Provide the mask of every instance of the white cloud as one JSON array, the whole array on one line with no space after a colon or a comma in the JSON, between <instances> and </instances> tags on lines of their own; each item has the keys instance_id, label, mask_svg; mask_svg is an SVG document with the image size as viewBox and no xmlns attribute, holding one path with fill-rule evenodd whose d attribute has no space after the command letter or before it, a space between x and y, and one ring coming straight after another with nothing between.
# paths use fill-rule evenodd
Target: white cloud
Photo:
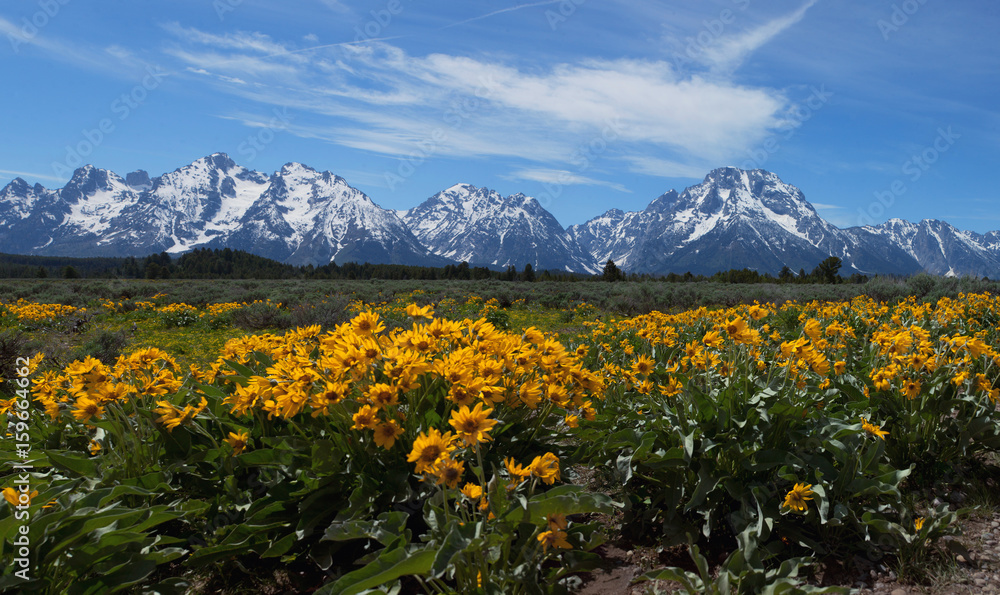
<instances>
[{"instance_id":1,"label":"white cloud","mask_svg":"<svg viewBox=\"0 0 1000 595\"><path fill-rule=\"evenodd\" d=\"M512 180L524 180L563 185L580 185L601 186L611 188L620 192L632 192L620 184L587 177L579 174L564 170L538 168L536 169L524 169L513 172L506 177Z\"/></svg>"},{"instance_id":2,"label":"white cloud","mask_svg":"<svg viewBox=\"0 0 1000 595\"><path fill-rule=\"evenodd\" d=\"M682 178L701 179L710 171L719 165L708 162L699 165L646 156L633 156L628 158L630 171L647 175L668 178Z\"/></svg>"},{"instance_id":3,"label":"white cloud","mask_svg":"<svg viewBox=\"0 0 1000 595\"><path fill-rule=\"evenodd\" d=\"M235 84L243 85L248 84L244 80L234 77L224 76L226 75L220 75L219 78L224 82Z\"/></svg>"},{"instance_id":4,"label":"white cloud","mask_svg":"<svg viewBox=\"0 0 1000 595\"><path fill-rule=\"evenodd\" d=\"M842 209L842 206L820 203L811 203L814 208L818 210L831 210Z\"/></svg>"},{"instance_id":5,"label":"white cloud","mask_svg":"<svg viewBox=\"0 0 1000 595\"><path fill-rule=\"evenodd\" d=\"M808 9L814 5L818 0L807 0L804 4L789 14L772 20L737 36L729 37L724 35L718 43L705 47L704 58L710 65L713 70L722 71L731 71L739 67L749 55L773 39L778 35L803 19Z\"/></svg>"},{"instance_id":6,"label":"white cloud","mask_svg":"<svg viewBox=\"0 0 1000 595\"><path fill-rule=\"evenodd\" d=\"M5 39L4 45L9 45L17 53L33 48L39 50L50 58L118 78L127 80L136 76L140 78L145 75L148 68L157 66L137 57L129 50L118 45L100 46L78 42L67 42L41 29L34 35L26 36L23 29L0 16L0 37Z\"/></svg>"},{"instance_id":7,"label":"white cloud","mask_svg":"<svg viewBox=\"0 0 1000 595\"><path fill-rule=\"evenodd\" d=\"M58 182L65 183L68 179L56 177L50 175L27 172L8 170L0 170L0 173L17 177L39 179Z\"/></svg>"},{"instance_id":8,"label":"white cloud","mask_svg":"<svg viewBox=\"0 0 1000 595\"><path fill-rule=\"evenodd\" d=\"M340 0L319 0L323 5L332 10L339 13L347 13L351 12L351 9L343 4Z\"/></svg>"},{"instance_id":9,"label":"white cloud","mask_svg":"<svg viewBox=\"0 0 1000 595\"><path fill-rule=\"evenodd\" d=\"M249 33L241 31L219 35L202 31L195 28L186 28L174 22L161 25L166 31L187 42L210 46L214 48L241 51L250 51L265 54L282 53L287 51L286 47L271 40L270 35L254 32Z\"/></svg>"},{"instance_id":10,"label":"white cloud","mask_svg":"<svg viewBox=\"0 0 1000 595\"><path fill-rule=\"evenodd\" d=\"M634 170L655 175L693 177L738 156L779 128L789 101L780 90L745 86L723 79L678 75L668 62L653 60L586 60L528 69L498 59L444 54L414 56L390 44L378 42L300 48L288 47L260 33L211 34L174 25L167 27L182 43L165 51L197 72L206 71L241 81L254 81L253 85L226 85L220 89L253 101L287 107L317 120L289 128L293 134L384 154L403 157L423 150L436 135L430 154L456 156L511 156L541 163L548 169L567 171L582 147L597 147L631 163ZM656 153L658 161L647 158Z\"/></svg>"},{"instance_id":11,"label":"white cloud","mask_svg":"<svg viewBox=\"0 0 1000 595\"><path fill-rule=\"evenodd\" d=\"M311 33L304 36L303 35L303 40L312 43L316 43L319 39L317 35Z\"/></svg>"}]
</instances>

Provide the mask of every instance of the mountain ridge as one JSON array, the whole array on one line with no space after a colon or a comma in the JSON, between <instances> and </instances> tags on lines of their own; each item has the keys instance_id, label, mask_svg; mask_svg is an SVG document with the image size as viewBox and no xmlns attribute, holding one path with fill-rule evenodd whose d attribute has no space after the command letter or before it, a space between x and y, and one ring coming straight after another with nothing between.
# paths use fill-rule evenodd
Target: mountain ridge
<instances>
[{"instance_id":1,"label":"mountain ridge","mask_svg":"<svg viewBox=\"0 0 1000 595\"><path fill-rule=\"evenodd\" d=\"M845 272L909 274L924 271L941 275L1000 276L1000 230L983 234L960 230L943 221L927 219L917 223L895 219L873 226L838 228L823 219L801 191L768 171L724 167L710 171L701 183L657 196L641 212L611 209L583 223L564 228L537 200L520 192L504 197L494 190L465 183L452 185L406 210L386 210L339 175L291 161L270 175L242 167L224 153L214 153L152 179L143 169L123 176L86 164L61 189L51 190L17 177L0 190L0 251L25 254L103 256L142 255L164 251L176 254L203 247L239 249L294 265L348 261L435 266L461 261L496 269L531 264L535 268L595 273L610 259L627 272L657 274L693 272L700 275L742 267L776 275L784 267L809 270L830 255L842 258Z\"/></svg>"}]
</instances>

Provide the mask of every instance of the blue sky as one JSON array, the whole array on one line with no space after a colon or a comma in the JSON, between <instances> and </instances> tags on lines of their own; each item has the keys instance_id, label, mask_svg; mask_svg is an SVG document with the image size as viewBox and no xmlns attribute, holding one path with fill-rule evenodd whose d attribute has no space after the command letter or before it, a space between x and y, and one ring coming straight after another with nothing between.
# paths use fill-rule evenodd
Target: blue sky
<instances>
[{"instance_id":1,"label":"blue sky","mask_svg":"<svg viewBox=\"0 0 1000 595\"><path fill-rule=\"evenodd\" d=\"M82 161L123 174L141 168L156 176L219 150L249 168L271 173L290 160L339 174L385 208L406 209L458 182L536 196L564 226L583 222L609 209L640 210L661 193L698 183L711 168L727 165L767 169L800 188L825 218L840 226L904 219L938 218L974 231L1000 230L1000 192L994 176L1000 151L1000 43L1000 5L982 0L719 0L655 2L579 0L545 2L373 0L111 2L107 0L11 0L0 5L0 185L17 176L57 188Z\"/></svg>"}]
</instances>

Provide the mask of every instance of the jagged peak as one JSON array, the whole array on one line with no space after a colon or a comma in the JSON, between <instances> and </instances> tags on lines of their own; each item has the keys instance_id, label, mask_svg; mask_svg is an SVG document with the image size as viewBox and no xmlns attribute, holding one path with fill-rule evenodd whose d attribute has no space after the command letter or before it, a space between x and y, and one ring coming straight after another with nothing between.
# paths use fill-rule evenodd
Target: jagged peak
<instances>
[{"instance_id":1,"label":"jagged peak","mask_svg":"<svg viewBox=\"0 0 1000 595\"><path fill-rule=\"evenodd\" d=\"M31 185L21 177L16 177L4 187L5 190L10 189L17 191L19 190L23 192L32 189Z\"/></svg>"},{"instance_id":2,"label":"jagged peak","mask_svg":"<svg viewBox=\"0 0 1000 595\"><path fill-rule=\"evenodd\" d=\"M234 160L232 160L228 154L221 152L216 152L196 160L186 167L199 166L208 167L220 170L227 174L230 169L239 167ZM179 168L176 171L182 170L187 168Z\"/></svg>"},{"instance_id":3,"label":"jagged peak","mask_svg":"<svg viewBox=\"0 0 1000 595\"><path fill-rule=\"evenodd\" d=\"M297 162L286 162L279 171L279 173L285 175L301 171L313 173L319 173L317 170L307 165ZM328 174L331 172L324 172L323 173Z\"/></svg>"},{"instance_id":4,"label":"jagged peak","mask_svg":"<svg viewBox=\"0 0 1000 595\"><path fill-rule=\"evenodd\" d=\"M471 184L467 183L457 183L443 191L449 193L465 192L470 193L474 193L480 189Z\"/></svg>"}]
</instances>

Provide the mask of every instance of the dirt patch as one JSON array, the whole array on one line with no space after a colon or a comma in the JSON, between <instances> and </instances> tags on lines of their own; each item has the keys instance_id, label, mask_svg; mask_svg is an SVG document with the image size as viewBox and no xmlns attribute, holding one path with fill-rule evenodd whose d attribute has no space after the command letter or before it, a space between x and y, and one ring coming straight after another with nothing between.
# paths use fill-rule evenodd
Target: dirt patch
<instances>
[{"instance_id":1,"label":"dirt patch","mask_svg":"<svg viewBox=\"0 0 1000 595\"><path fill-rule=\"evenodd\" d=\"M1000 594L1000 510L985 514L977 514L960 521L962 535L954 538L968 550L969 556L944 557L935 563L938 567L931 572L933 579L931 585L916 585L903 583L887 563L875 563L859 558L852 561L849 570L830 566L822 567L812 583L848 587L860 595L889 595ZM632 583L636 578L648 571L669 566L675 566L694 571L685 548L674 548L658 554L655 548L631 545L623 540L602 545L594 551L604 560L600 569L579 575L584 584L576 593L580 595L638 595L650 592L665 593L680 591L680 584L664 581Z\"/></svg>"}]
</instances>

